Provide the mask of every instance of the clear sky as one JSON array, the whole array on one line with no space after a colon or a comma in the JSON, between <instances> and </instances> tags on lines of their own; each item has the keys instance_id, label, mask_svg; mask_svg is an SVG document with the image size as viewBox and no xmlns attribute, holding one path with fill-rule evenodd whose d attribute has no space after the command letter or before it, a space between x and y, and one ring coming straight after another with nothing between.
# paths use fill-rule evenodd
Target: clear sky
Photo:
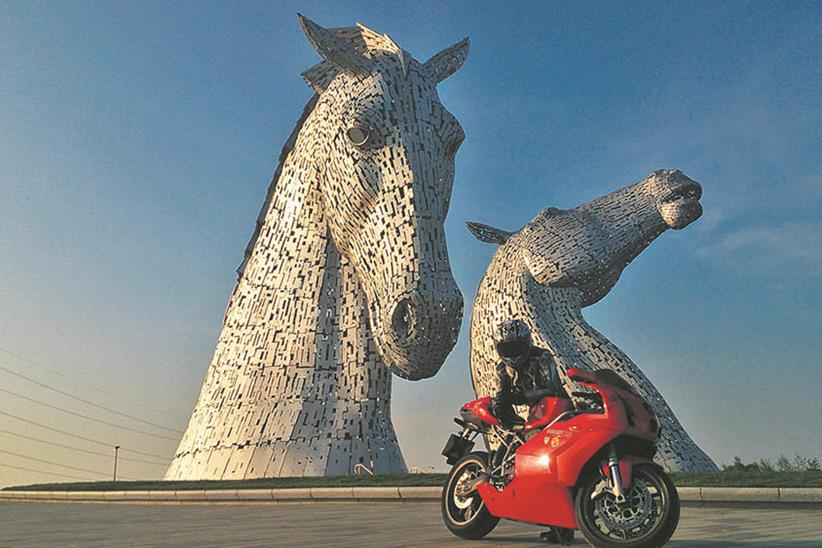
<instances>
[{"instance_id":1,"label":"clear sky","mask_svg":"<svg viewBox=\"0 0 822 548\"><path fill-rule=\"evenodd\" d=\"M436 378L415 383L396 381L392 413L408 465L445 467L439 453L459 406L471 397L467 358L469 305L494 248L473 239L462 224L471 219L512 230L526 223L544 206L571 207L638 180L659 168L677 168L704 185L704 217L683 231L666 233L634 261L612 293L584 313L591 323L630 355L662 392L692 436L717 462L794 454L822 456L822 327L822 109L822 12L815 2L490 3L472 2L359 3L3 2L0 8L0 366L126 414L181 429L185 425L209 363L235 274L282 146L311 93L298 74L319 59L298 28L297 10L326 26L347 26L359 21L391 36L421 61L468 34L472 52L463 68L439 87L442 101L460 120L468 136L458 156L453 199L446 227L454 274L467 302L466 320L457 346ZM9 394L18 394L96 418L173 438L177 435L67 398L0 369L0 451L0 473L0 485L60 479L55 473L91 478L110 473L110 458L45 444L19 435L109 454L112 450L11 418L10 414L102 442L159 456L171 456L177 442L87 421ZM119 471L129 477L160 477L164 466L124 461ZM26 360L58 370L61 377ZM81 469L60 468L33 458Z\"/></svg>"}]
</instances>

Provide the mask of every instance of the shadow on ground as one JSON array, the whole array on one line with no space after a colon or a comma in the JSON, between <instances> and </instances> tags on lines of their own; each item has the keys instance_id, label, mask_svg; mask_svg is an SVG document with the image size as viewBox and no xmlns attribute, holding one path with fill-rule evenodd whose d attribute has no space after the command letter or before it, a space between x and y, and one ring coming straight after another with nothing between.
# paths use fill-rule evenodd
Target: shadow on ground
<instances>
[{"instance_id":1,"label":"shadow on ground","mask_svg":"<svg viewBox=\"0 0 822 548\"><path fill-rule=\"evenodd\" d=\"M743 542L737 541L721 541L711 540L709 541L672 541L665 545L674 548L705 548L709 547L714 548L741 548L745 547L778 548L820 548L820 541L792 541L788 542L774 541L747 541Z\"/></svg>"},{"instance_id":2,"label":"shadow on ground","mask_svg":"<svg viewBox=\"0 0 822 548\"><path fill-rule=\"evenodd\" d=\"M671 540L664 546L672 548L797 548L820 548L822 544L818 541L729 541L714 540L696 541L681 541ZM520 536L492 535L476 542L479 547L486 543L495 545L499 543L514 545L532 545L539 544L547 547L554 546L559 547L560 545L540 541L538 535L532 536ZM574 540L573 546L590 546L578 533Z\"/></svg>"}]
</instances>

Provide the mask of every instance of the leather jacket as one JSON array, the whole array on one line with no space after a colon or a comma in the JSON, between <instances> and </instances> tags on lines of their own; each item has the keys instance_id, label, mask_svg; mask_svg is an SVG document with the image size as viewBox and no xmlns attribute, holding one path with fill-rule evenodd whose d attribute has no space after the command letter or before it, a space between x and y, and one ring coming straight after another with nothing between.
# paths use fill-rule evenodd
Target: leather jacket
<instances>
[{"instance_id":1,"label":"leather jacket","mask_svg":"<svg viewBox=\"0 0 822 548\"><path fill-rule=\"evenodd\" d=\"M555 364L548 351L537 347L532 347L528 355L517 358L526 361L517 370L514 379L510 374L512 368L503 359L498 363L496 369L498 384L498 389L492 397L492 412L507 427L523 420L517 415L514 405L532 405L538 402L545 394L535 398L531 393L536 389L550 389L555 396L562 397L567 397L563 384L557 372Z\"/></svg>"}]
</instances>

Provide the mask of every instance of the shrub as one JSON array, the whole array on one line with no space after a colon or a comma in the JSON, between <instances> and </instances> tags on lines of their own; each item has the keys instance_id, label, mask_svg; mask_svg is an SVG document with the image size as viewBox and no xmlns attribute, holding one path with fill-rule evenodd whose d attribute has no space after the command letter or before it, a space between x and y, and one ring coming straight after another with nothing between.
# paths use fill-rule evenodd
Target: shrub
<instances>
[{"instance_id":1,"label":"shrub","mask_svg":"<svg viewBox=\"0 0 822 548\"><path fill-rule=\"evenodd\" d=\"M734 457L734 461L732 465L723 464L721 467L723 471L748 472L791 472L820 471L820 463L817 457L811 458L807 458L796 453L792 460L781 454L773 464L770 459L762 459L748 463L743 462L741 458L737 456Z\"/></svg>"}]
</instances>

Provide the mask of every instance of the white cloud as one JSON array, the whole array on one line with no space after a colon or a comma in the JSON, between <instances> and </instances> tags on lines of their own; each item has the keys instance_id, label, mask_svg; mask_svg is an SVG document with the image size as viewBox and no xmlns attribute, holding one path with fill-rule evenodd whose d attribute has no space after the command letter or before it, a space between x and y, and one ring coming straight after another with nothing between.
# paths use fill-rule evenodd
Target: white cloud
<instances>
[{"instance_id":1,"label":"white cloud","mask_svg":"<svg viewBox=\"0 0 822 548\"><path fill-rule=\"evenodd\" d=\"M752 274L765 275L781 274L805 278L822 276L822 222L790 222L775 226L754 227L742 228L728 231L715 237L713 242L703 246L695 251L696 256L707 261L719 261Z\"/></svg>"}]
</instances>

